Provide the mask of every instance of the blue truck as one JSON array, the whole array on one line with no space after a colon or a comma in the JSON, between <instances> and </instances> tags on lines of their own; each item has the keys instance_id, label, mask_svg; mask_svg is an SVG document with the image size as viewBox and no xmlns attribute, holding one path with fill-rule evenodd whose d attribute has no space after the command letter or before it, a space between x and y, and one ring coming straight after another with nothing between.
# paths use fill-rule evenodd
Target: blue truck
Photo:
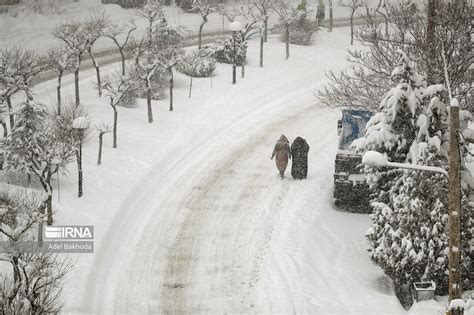
<instances>
[{"instance_id":1,"label":"blue truck","mask_svg":"<svg viewBox=\"0 0 474 315\"><path fill-rule=\"evenodd\" d=\"M362 156L349 148L354 140L364 136L366 124L373 115L373 112L363 109L342 109L342 119L338 121L338 134L339 136L338 149L335 161L334 184L334 201L336 206L350 212L363 213L370 213L371 211L369 204L370 195L370 191L365 181L365 176L362 170L361 164Z\"/></svg>"}]
</instances>

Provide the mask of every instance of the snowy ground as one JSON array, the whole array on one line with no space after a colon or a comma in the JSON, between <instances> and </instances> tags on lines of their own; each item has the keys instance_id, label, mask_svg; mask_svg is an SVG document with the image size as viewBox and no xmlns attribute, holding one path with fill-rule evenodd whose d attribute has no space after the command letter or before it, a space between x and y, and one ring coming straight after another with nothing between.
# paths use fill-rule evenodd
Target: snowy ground
<instances>
[{"instance_id":1,"label":"snowy ground","mask_svg":"<svg viewBox=\"0 0 474 315\"><path fill-rule=\"evenodd\" d=\"M349 40L347 27L331 33L321 32L316 35L314 45L309 47L291 46L291 59L284 61L284 44L272 36L265 50L265 68L258 68L258 43L252 40L249 45L249 62L244 80L239 78L236 86L231 85L231 67L220 64L213 79L194 79L193 98L187 98L189 78L179 74L175 78L175 112L168 112L168 99L153 103L155 123L147 124L145 103L142 99L136 108L119 108L118 149L111 149L111 134L105 136L103 164L96 166L97 134L93 133L84 148L84 197L76 198L76 165L70 165L70 175L60 177L60 201L55 190L55 224L86 224L95 226L95 254L72 256L77 262L65 289L65 313L101 314L186 313L213 313L406 314L395 297L391 282L369 261L364 235L369 223L368 216L338 212L332 205L332 178L337 139L336 124L340 110L322 107L312 93L325 82L324 70L340 70L348 64L344 59ZM49 31L63 16L21 15L17 17L0 17L0 46L21 42L42 52L51 44ZM270 156L275 142L282 132L292 140L298 135L306 138L311 148L308 180L292 181L288 171L286 180L280 180ZM112 121L112 111L105 99L99 99L93 85L94 71L81 72L81 95L83 104L96 124ZM34 87L37 99L47 102L55 98L55 79ZM182 14L167 10L171 22L197 27L199 16ZM132 13L115 5L107 5L108 14L117 21L129 18ZM82 0L69 14L77 14L98 5L98 0ZM67 75L64 90L66 99L73 99L73 78ZM205 28L209 30L222 28L222 20L216 14ZM105 71L116 69L119 65L110 65Z\"/></svg>"},{"instance_id":2,"label":"snowy ground","mask_svg":"<svg viewBox=\"0 0 474 315\"><path fill-rule=\"evenodd\" d=\"M364 234L369 224L368 216L338 212L332 205L332 177L336 143L336 123L340 111L319 105L312 93L325 82L324 71L342 69L348 41L347 28L332 33L322 32L316 35L315 44L310 47L291 46L291 59L284 61L284 45L272 37L266 49L264 69L258 67L258 42L252 41L249 46L250 62L244 79L239 78L236 86L231 85L231 67L220 64L211 85L210 78L194 80L192 99L187 98L188 78L178 74L176 78L175 112L168 112L168 99L154 103L155 123L147 124L144 101L136 108L119 108L119 149L111 149L111 136L106 135L103 165L96 166L97 137L94 133L84 149L85 186L83 199L76 198L76 172L73 164L69 176L60 179L61 199L57 204L56 224L93 224L95 228L95 255L76 255L77 263L65 289L65 313L94 313L98 314L174 312L241 313L319 313L323 311L333 314L405 314L394 294L391 283L368 259ZM270 157L274 143L282 132L292 139L299 135L307 139L311 148L308 180L294 182L289 175L281 181ZM96 124L112 120L112 112L104 99L99 99L92 87L93 71L85 71L81 76L82 101ZM55 81L49 81L36 86L37 97L45 101L54 98ZM72 99L72 78L67 76L65 94Z\"/></svg>"}]
</instances>

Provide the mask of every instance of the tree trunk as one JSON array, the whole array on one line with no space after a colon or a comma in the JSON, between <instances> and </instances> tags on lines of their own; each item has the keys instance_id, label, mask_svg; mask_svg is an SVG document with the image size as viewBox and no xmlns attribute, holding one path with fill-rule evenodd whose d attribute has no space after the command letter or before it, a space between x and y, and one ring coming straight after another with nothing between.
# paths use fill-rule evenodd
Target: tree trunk
<instances>
[{"instance_id":1,"label":"tree trunk","mask_svg":"<svg viewBox=\"0 0 474 315\"><path fill-rule=\"evenodd\" d=\"M203 20L200 25L199 29L198 38L198 49L200 50L202 46L202 33L204 25L208 22L207 21L203 19Z\"/></svg>"},{"instance_id":2,"label":"tree trunk","mask_svg":"<svg viewBox=\"0 0 474 315\"><path fill-rule=\"evenodd\" d=\"M117 148L117 129L118 117L118 113L116 107L117 106L112 106L114 113L113 133L113 148Z\"/></svg>"},{"instance_id":3,"label":"tree trunk","mask_svg":"<svg viewBox=\"0 0 474 315\"><path fill-rule=\"evenodd\" d=\"M12 104L11 99L11 95L10 95L6 98L9 115L10 129L11 130L13 130L14 124L14 120L15 122L14 116Z\"/></svg>"},{"instance_id":4,"label":"tree trunk","mask_svg":"<svg viewBox=\"0 0 474 315\"><path fill-rule=\"evenodd\" d=\"M190 79L189 92L189 98L191 98L192 88L193 78L191 75Z\"/></svg>"},{"instance_id":5,"label":"tree trunk","mask_svg":"<svg viewBox=\"0 0 474 315\"><path fill-rule=\"evenodd\" d=\"M125 62L126 59L125 56L123 49L124 48L121 48L119 49L121 57L122 74L124 77L126 73Z\"/></svg>"},{"instance_id":6,"label":"tree trunk","mask_svg":"<svg viewBox=\"0 0 474 315\"><path fill-rule=\"evenodd\" d=\"M289 49L289 43L290 39L289 38L290 36L289 25L285 25L286 41L286 59L289 59L290 54Z\"/></svg>"},{"instance_id":7,"label":"tree trunk","mask_svg":"<svg viewBox=\"0 0 474 315\"><path fill-rule=\"evenodd\" d=\"M267 16L264 20L264 42L267 42L268 36L268 18Z\"/></svg>"},{"instance_id":8,"label":"tree trunk","mask_svg":"<svg viewBox=\"0 0 474 315\"><path fill-rule=\"evenodd\" d=\"M43 236L43 221L42 219L38 222L37 237L39 245L40 246L42 246ZM40 206L40 207L39 211L41 215L44 215L45 212L47 207L47 201ZM43 187L44 189L44 185L42 183Z\"/></svg>"},{"instance_id":9,"label":"tree trunk","mask_svg":"<svg viewBox=\"0 0 474 315\"><path fill-rule=\"evenodd\" d=\"M17 284L21 281L19 265L19 259L18 254L16 254L12 256L13 275L13 280L14 278L13 284Z\"/></svg>"},{"instance_id":10,"label":"tree trunk","mask_svg":"<svg viewBox=\"0 0 474 315\"><path fill-rule=\"evenodd\" d=\"M169 70L170 77L169 82L169 83L170 103L168 104L170 105L169 110L169 111L173 111L173 90L174 86L173 71L171 67Z\"/></svg>"},{"instance_id":11,"label":"tree trunk","mask_svg":"<svg viewBox=\"0 0 474 315\"><path fill-rule=\"evenodd\" d=\"M245 62L243 62L241 66L241 78L244 78L245 76Z\"/></svg>"},{"instance_id":12,"label":"tree trunk","mask_svg":"<svg viewBox=\"0 0 474 315\"><path fill-rule=\"evenodd\" d=\"M61 116L61 87L62 81L63 71L59 71L57 86L57 115L60 116Z\"/></svg>"},{"instance_id":13,"label":"tree trunk","mask_svg":"<svg viewBox=\"0 0 474 315\"><path fill-rule=\"evenodd\" d=\"M3 136L5 139L8 135L8 131L6 122L2 120L3 121L0 121L1 126L2 124L3 130ZM0 168L1 170L1 166L0 164Z\"/></svg>"},{"instance_id":14,"label":"tree trunk","mask_svg":"<svg viewBox=\"0 0 474 315\"><path fill-rule=\"evenodd\" d=\"M350 22L351 36L351 43L349 44L353 45L353 39L354 35L353 28L353 20L354 12L356 11L352 10L350 18Z\"/></svg>"},{"instance_id":15,"label":"tree trunk","mask_svg":"<svg viewBox=\"0 0 474 315\"><path fill-rule=\"evenodd\" d=\"M456 299L460 299L462 290L461 285L461 234L460 230L461 204L461 179L460 175L461 171L461 163L459 139L459 133L460 129L459 120L459 106L450 106L449 146L449 170L448 174L449 182L448 214L449 236L449 250L448 259L449 281L449 301Z\"/></svg>"},{"instance_id":16,"label":"tree trunk","mask_svg":"<svg viewBox=\"0 0 474 315\"><path fill-rule=\"evenodd\" d=\"M51 178L50 180L51 175L48 175L48 177L43 185L43 188L45 188L47 195L48 196L46 202L47 221L47 225L52 225L53 221L52 202L52 197L53 189L51 183Z\"/></svg>"},{"instance_id":17,"label":"tree trunk","mask_svg":"<svg viewBox=\"0 0 474 315\"><path fill-rule=\"evenodd\" d=\"M97 164L100 165L101 165L102 152L103 138L104 133L103 132L99 132L99 147L98 156L98 160Z\"/></svg>"},{"instance_id":18,"label":"tree trunk","mask_svg":"<svg viewBox=\"0 0 474 315\"><path fill-rule=\"evenodd\" d=\"M75 106L77 109L80 105L79 87L79 64L75 70L74 74L75 80Z\"/></svg>"},{"instance_id":19,"label":"tree trunk","mask_svg":"<svg viewBox=\"0 0 474 315\"><path fill-rule=\"evenodd\" d=\"M51 190L49 193L47 201L47 225L51 225L53 224L53 220L52 203L52 187Z\"/></svg>"},{"instance_id":20,"label":"tree trunk","mask_svg":"<svg viewBox=\"0 0 474 315\"><path fill-rule=\"evenodd\" d=\"M263 67L263 52L264 42L264 38L263 34L261 34L260 41L260 62L259 66L262 67Z\"/></svg>"},{"instance_id":21,"label":"tree trunk","mask_svg":"<svg viewBox=\"0 0 474 315\"><path fill-rule=\"evenodd\" d=\"M98 88L98 94L100 98L102 94L101 80L100 71L100 70L99 66L92 52L91 48L89 49L88 50L89 56L90 56L94 66L96 73L97 84Z\"/></svg>"},{"instance_id":22,"label":"tree trunk","mask_svg":"<svg viewBox=\"0 0 474 315\"><path fill-rule=\"evenodd\" d=\"M78 197L81 198L83 194L83 188L82 190L83 180L82 160L82 140L79 145L79 149L76 151L76 155L78 170Z\"/></svg>"},{"instance_id":23,"label":"tree trunk","mask_svg":"<svg viewBox=\"0 0 474 315\"><path fill-rule=\"evenodd\" d=\"M151 102L151 89L150 84L147 79L146 87L147 91L147 100L148 118L148 122L151 123L153 122L153 116Z\"/></svg>"},{"instance_id":24,"label":"tree trunk","mask_svg":"<svg viewBox=\"0 0 474 315\"><path fill-rule=\"evenodd\" d=\"M329 32L332 32L333 30L333 5L332 0L329 0Z\"/></svg>"},{"instance_id":25,"label":"tree trunk","mask_svg":"<svg viewBox=\"0 0 474 315\"><path fill-rule=\"evenodd\" d=\"M437 60L436 52L435 35L436 5L435 0L428 0L427 17L426 40L426 45L428 48L428 59L427 57L428 62L427 67L428 65L427 74L428 74L427 79L428 85L431 85L437 83L435 71L435 60Z\"/></svg>"}]
</instances>

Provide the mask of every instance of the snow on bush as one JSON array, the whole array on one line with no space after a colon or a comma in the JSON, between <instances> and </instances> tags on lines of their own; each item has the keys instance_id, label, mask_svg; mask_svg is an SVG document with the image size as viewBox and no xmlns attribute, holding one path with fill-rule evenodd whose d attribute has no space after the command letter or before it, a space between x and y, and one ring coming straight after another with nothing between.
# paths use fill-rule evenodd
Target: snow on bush
<instances>
[{"instance_id":1,"label":"snow on bush","mask_svg":"<svg viewBox=\"0 0 474 315\"><path fill-rule=\"evenodd\" d=\"M224 40L218 40L206 49L213 51L213 54L217 62L221 63L234 64L234 37L228 37ZM235 61L237 65L241 65L246 62L247 46L247 42L242 40L242 36L239 34L235 36Z\"/></svg>"},{"instance_id":2,"label":"snow on bush","mask_svg":"<svg viewBox=\"0 0 474 315\"><path fill-rule=\"evenodd\" d=\"M369 183L374 192L372 202L373 213L371 214L372 224L366 235L369 241L369 250L372 261L381 267L399 286L420 281L435 281L438 294L445 294L447 290L448 249L447 180L445 176L437 173L395 169L377 169L366 167ZM425 82L415 69L415 64L403 53L397 66L392 73L392 79L397 84L385 96L380 105L379 110L368 123L364 139L353 143L353 147L360 152L371 150L377 151L385 155L389 161L434 166L445 168L448 162L448 126L447 93L445 89L438 86L425 88ZM468 203L467 197L470 190L471 174L467 169L463 169L464 195L462 201L462 240L472 239L474 225L472 217L472 208ZM473 284L467 273L472 267L468 241L463 241L462 252L462 260L463 288L472 288Z\"/></svg>"},{"instance_id":3,"label":"snow on bush","mask_svg":"<svg viewBox=\"0 0 474 315\"><path fill-rule=\"evenodd\" d=\"M213 73L216 68L216 61L212 53L209 49L202 49L200 50L196 50L189 54L185 55L177 66L177 70L182 73L188 76L193 77L208 77Z\"/></svg>"}]
</instances>

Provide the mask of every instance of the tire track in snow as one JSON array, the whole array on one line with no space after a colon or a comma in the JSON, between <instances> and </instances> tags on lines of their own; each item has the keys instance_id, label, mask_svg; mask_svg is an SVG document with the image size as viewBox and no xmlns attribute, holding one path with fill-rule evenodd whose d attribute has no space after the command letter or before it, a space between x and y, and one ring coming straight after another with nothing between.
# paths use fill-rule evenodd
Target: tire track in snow
<instances>
[{"instance_id":1,"label":"tire track in snow","mask_svg":"<svg viewBox=\"0 0 474 315\"><path fill-rule=\"evenodd\" d=\"M240 228L243 224L250 227L256 222L248 219L253 215L247 210L255 207L255 202L263 191L255 188L264 187L263 183L268 182L268 176L257 176L262 174L256 174L247 177L237 170L246 164L251 170L268 168L269 160L267 159L271 152L263 143L268 142L266 135L273 134L302 118L306 113L308 108L295 114L278 120L263 128L258 135L243 143L235 150L230 152L224 160L219 162L209 175L194 189L193 193L184 203L182 207L188 210L189 214L181 225L179 233L167 256L167 264L162 287L161 301L167 304L160 306L161 311L165 313L184 312L203 312L210 311L210 305L189 305L189 286L193 285L192 279L199 261L199 249L204 245L197 240L208 241L205 236L206 224L214 223L217 210L224 214L224 218L219 219L221 228L225 230L240 220ZM213 292L223 291L227 296L227 308L234 312L248 312L255 306L255 302L251 301L251 291L260 276L260 272L273 229L272 221L273 213L262 211L254 214L259 221L268 223L261 230L250 230L250 239L246 242L252 242L256 248L252 253L253 261L249 270L243 272L238 260L243 258L232 253L243 242L239 239L249 236L239 229L235 235L234 244L225 241L224 247L231 250L221 263L231 269L222 275L215 274L213 279L222 279L221 287L217 286ZM217 203L226 193L235 184L245 188L237 193L236 203L219 208ZM288 187L283 187L276 198L276 203L281 202L288 191ZM265 159L261 159L262 155L259 148L265 148ZM272 167L272 174L276 173ZM216 256L211 255L209 260ZM216 248L213 253L220 250Z\"/></svg>"},{"instance_id":2,"label":"tire track in snow","mask_svg":"<svg viewBox=\"0 0 474 315\"><path fill-rule=\"evenodd\" d=\"M155 293L161 285L149 279L160 279L162 272L159 265L162 258L162 252L167 250L176 236L175 225L170 224L167 230L164 226L167 222L180 222L187 210L183 208L176 208L176 190L185 195L187 191L183 184L192 172L191 181L196 177L199 182L201 174L192 166L208 164L208 155L213 153L212 143L218 142L223 138L235 136L236 131L241 129L240 125L251 117L265 113L272 108L281 108L283 104L307 104L309 100L313 101L312 96L307 93L306 89L299 89L270 103L265 103L248 110L233 120L225 127L217 131L215 136L201 143L198 143L181 156L167 169L163 171L160 166L163 161L158 161L149 174L141 179L142 184L133 188L119 211L120 215L115 218L113 223L114 229L110 230L103 244L108 244L97 253L95 262L96 268L90 278L88 287L93 288L87 291L84 297L85 313L126 313L131 309L142 308L146 305L146 311L156 310L160 302ZM162 180L170 177L175 181L164 191L159 190L154 195L150 188L159 188ZM118 277L125 267L133 271L133 274ZM121 257L117 263L109 264L110 257ZM135 285L133 290L122 289L130 285ZM154 249L153 253L141 249ZM169 208L177 209L171 214ZM141 225L142 222L148 222L146 226ZM155 212L150 210L159 207ZM189 159L189 155L193 155L193 159ZM98 277L103 281L97 282ZM148 299L149 295L155 298Z\"/></svg>"}]
</instances>

